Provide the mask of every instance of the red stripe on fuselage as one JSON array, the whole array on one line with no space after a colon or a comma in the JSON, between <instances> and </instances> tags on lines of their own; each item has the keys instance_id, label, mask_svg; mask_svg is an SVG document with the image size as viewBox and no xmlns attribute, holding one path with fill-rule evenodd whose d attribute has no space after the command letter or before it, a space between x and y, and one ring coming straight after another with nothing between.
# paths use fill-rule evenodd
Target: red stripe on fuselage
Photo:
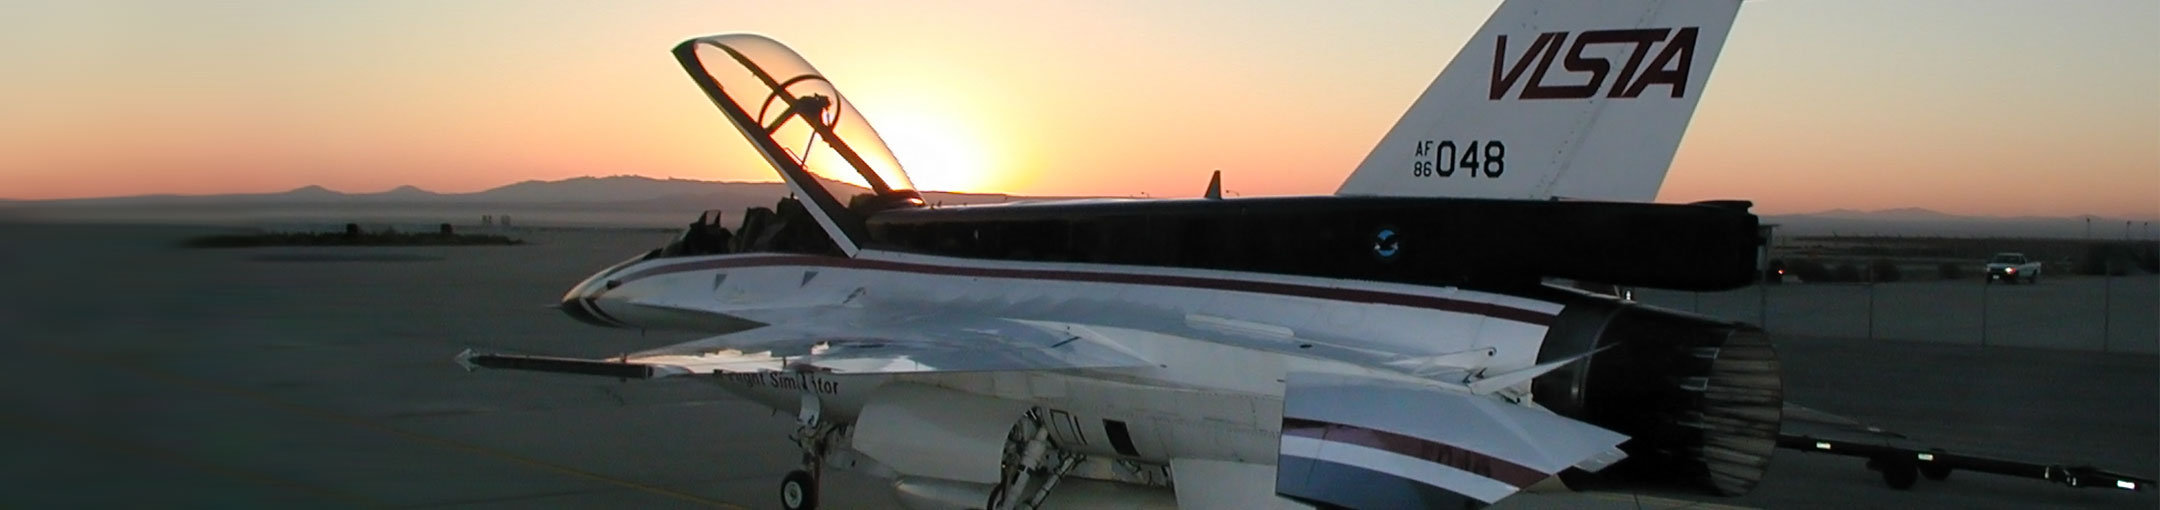
<instances>
[{"instance_id":1,"label":"red stripe on fuselage","mask_svg":"<svg viewBox=\"0 0 2160 510\"><path fill-rule=\"evenodd\" d=\"M1284 417L1281 434L1366 447L1398 454L1459 469L1469 473L1499 481L1518 488L1526 487L1548 477L1546 473L1500 458L1443 443L1385 431L1351 425L1296 418Z\"/></svg>"},{"instance_id":2,"label":"red stripe on fuselage","mask_svg":"<svg viewBox=\"0 0 2160 510\"><path fill-rule=\"evenodd\" d=\"M1283 295L1342 301L1395 305L1473 314L1548 327L1555 316L1540 312L1490 303L1419 295L1285 283L1207 277L1058 270L963 267L853 258L799 255L737 257L690 262L640 269L616 279L624 283L658 275L701 270L773 266L816 266L958 276L1151 285Z\"/></svg>"}]
</instances>

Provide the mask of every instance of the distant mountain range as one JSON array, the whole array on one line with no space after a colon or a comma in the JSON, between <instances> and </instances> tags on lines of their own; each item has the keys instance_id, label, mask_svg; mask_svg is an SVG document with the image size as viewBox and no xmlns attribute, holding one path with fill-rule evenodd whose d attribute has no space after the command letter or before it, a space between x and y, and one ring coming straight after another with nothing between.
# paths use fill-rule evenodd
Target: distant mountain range
<instances>
[{"instance_id":1,"label":"distant mountain range","mask_svg":"<svg viewBox=\"0 0 2160 510\"><path fill-rule=\"evenodd\" d=\"M781 196L787 193L785 184L776 182L732 182L677 179L657 179L639 176L612 176L608 177L583 177L554 181L529 180L482 191L466 193L438 193L408 185L373 193L345 193L313 185L282 192L208 195L173 195L167 194L19 202L64 206L130 206L287 203L484 203L501 204L586 203L590 204L640 202L719 195Z\"/></svg>"},{"instance_id":2,"label":"distant mountain range","mask_svg":"<svg viewBox=\"0 0 2160 510\"><path fill-rule=\"evenodd\" d=\"M478 223L482 216L513 216L523 225L629 226L644 227L684 225L704 210L719 210L731 216L751 207L771 207L790 191L780 182L732 182L650 178L641 176L608 176L546 181L531 180L472 193L438 193L407 185L376 193L345 193L314 185L276 193L204 195L157 195L26 201L0 201L0 214L58 221L110 221L196 224L315 225L350 222L403 224ZM927 202L952 205L1005 202L1020 198L1002 194L924 192Z\"/></svg>"},{"instance_id":3,"label":"distant mountain range","mask_svg":"<svg viewBox=\"0 0 2160 510\"><path fill-rule=\"evenodd\" d=\"M282 192L208 195L177 195L169 194L8 202L12 204L67 207L106 206L131 207L277 204L479 204L524 205L557 204L674 205L680 203L709 203L715 200L730 202L751 199L770 202L789 193L785 184L778 182L737 182L678 179L658 179L640 176L610 176L606 177L582 177L553 181L530 180L477 192L463 193L438 193L408 185L381 192L367 193L345 193L313 185ZM1006 194L924 192L925 199L935 202L964 203L1001 202L1017 198Z\"/></svg>"},{"instance_id":4,"label":"distant mountain range","mask_svg":"<svg viewBox=\"0 0 2160 510\"><path fill-rule=\"evenodd\" d=\"M344 193L314 185L276 193L205 195L160 195L52 200L0 200L0 213L65 220L96 221L165 221L189 223L316 223L358 221L425 223L475 223L481 215L514 215L526 225L669 226L686 223L703 210L719 210L732 216L749 207L768 206L789 193L784 183L658 179L640 176L608 176L546 181L530 180L472 193L438 193L407 185L376 193ZM2141 219L2124 226L2125 218L2091 217L2003 217L1961 216L1918 207L1869 211L1838 209L1812 213L1763 216L1763 222L1778 225L1779 236L1849 235L1854 236L2031 237L2121 239L2160 236ZM926 201L950 205L1048 199L1000 194L925 192Z\"/></svg>"},{"instance_id":5,"label":"distant mountain range","mask_svg":"<svg viewBox=\"0 0 2160 510\"><path fill-rule=\"evenodd\" d=\"M1862 211L1842 208L1810 213L1797 214L1793 216L1806 216L1818 218L1872 220L1943 220L1963 218L1960 216L1922 208L1904 208L1886 209L1874 211Z\"/></svg>"},{"instance_id":6,"label":"distant mountain range","mask_svg":"<svg viewBox=\"0 0 2160 510\"><path fill-rule=\"evenodd\" d=\"M1917 237L2017 237L2079 239L2152 239L2160 235L2149 219L2137 220L2118 217L2112 218L2089 215L2065 217L2023 216L2009 217L1956 215L1922 208L1900 208L1872 211L1837 209L1812 213L1762 216L1762 222L1776 225L1780 236L1894 236Z\"/></svg>"}]
</instances>

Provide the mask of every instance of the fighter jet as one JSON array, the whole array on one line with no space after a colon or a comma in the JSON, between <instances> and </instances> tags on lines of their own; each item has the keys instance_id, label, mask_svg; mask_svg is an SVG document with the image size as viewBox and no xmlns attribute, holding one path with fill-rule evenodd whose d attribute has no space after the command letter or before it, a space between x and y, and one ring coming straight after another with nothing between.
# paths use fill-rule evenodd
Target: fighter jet
<instances>
[{"instance_id":1,"label":"fighter jet","mask_svg":"<svg viewBox=\"0 0 2160 510\"><path fill-rule=\"evenodd\" d=\"M1747 202L1652 203L1740 7L1739 0L1629 0L1598 2L1507 0L1332 196L1222 199L1217 181L1203 199L1086 200L947 207L928 205L866 118L808 61L774 39L742 34L691 38L673 51L694 82L786 182L793 195L773 209L753 209L732 232L708 216L674 243L597 272L562 296L562 311L598 326L710 333L709 338L604 360L463 352L464 365L633 378L697 378L795 417L803 462L779 487L785 509L817 508L823 474L841 468L887 480L901 503L915 509L1111 508L1456 508L1484 506L1556 477L1572 483L1651 485L1739 495L1757 484L1779 442L1783 406L1778 357L1757 326L1656 308L1594 290L1619 286L1714 291L1748 286L1758 277L1762 235Z\"/></svg>"}]
</instances>

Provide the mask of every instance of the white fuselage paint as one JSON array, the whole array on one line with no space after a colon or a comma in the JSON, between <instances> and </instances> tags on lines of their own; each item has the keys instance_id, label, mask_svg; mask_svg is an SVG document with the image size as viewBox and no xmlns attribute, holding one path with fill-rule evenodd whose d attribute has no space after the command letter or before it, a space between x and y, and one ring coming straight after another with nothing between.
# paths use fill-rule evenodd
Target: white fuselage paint
<instances>
[{"instance_id":1,"label":"white fuselage paint","mask_svg":"<svg viewBox=\"0 0 2160 510\"><path fill-rule=\"evenodd\" d=\"M1520 318L1558 315L1561 304L1459 289L1223 271L1086 264L991 261L865 251L856 259L760 254L658 259L634 263L592 279L576 292L613 318L639 328L711 332L712 321L688 318L690 310L766 323L802 322L802 310L838 306L893 310L938 310L1088 329L1117 348L1154 363L1153 367L1087 370L860 375L771 372L721 375L713 379L721 387L784 412L795 413L805 391L819 397L824 419L853 420L878 387L900 381L1027 403L1071 415L1078 427L1058 440L1060 447L1091 455L1120 456L1105 435L1104 419L1125 422L1138 460L1165 464L1176 457L1274 465L1278 450L1285 374L1293 370L1453 383L1478 372L1501 373L1534 365L1547 326ZM1468 304L1469 311L1352 300L1380 295ZM1486 305L1511 309L1512 320L1476 312ZM1501 393L1524 398L1527 384ZM1253 284L1251 290L1223 290L1240 282Z\"/></svg>"}]
</instances>

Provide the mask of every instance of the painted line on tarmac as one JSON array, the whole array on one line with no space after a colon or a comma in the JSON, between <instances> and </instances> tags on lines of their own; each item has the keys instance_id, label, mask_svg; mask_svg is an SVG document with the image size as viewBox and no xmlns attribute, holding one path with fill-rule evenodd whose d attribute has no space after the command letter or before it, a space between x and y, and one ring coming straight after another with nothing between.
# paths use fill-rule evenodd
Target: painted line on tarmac
<instances>
[{"instance_id":1,"label":"painted line on tarmac","mask_svg":"<svg viewBox=\"0 0 2160 510\"><path fill-rule=\"evenodd\" d=\"M283 401L267 394L197 379L123 360L73 348L45 344L25 343L31 349L89 364L118 369L145 377L200 390L232 396L326 420L355 426L402 437L415 441L498 459L568 476L575 477L709 507L736 510L749 510L744 507L696 495L619 478L501 450L418 433L360 417Z\"/></svg>"},{"instance_id":2,"label":"painted line on tarmac","mask_svg":"<svg viewBox=\"0 0 2160 510\"><path fill-rule=\"evenodd\" d=\"M79 430L14 414L0 413L0 425L44 434L84 446L163 462L248 482L295 490L305 493L366 507L387 507L388 503L355 494L239 468L212 463L180 452L89 433Z\"/></svg>"}]
</instances>

